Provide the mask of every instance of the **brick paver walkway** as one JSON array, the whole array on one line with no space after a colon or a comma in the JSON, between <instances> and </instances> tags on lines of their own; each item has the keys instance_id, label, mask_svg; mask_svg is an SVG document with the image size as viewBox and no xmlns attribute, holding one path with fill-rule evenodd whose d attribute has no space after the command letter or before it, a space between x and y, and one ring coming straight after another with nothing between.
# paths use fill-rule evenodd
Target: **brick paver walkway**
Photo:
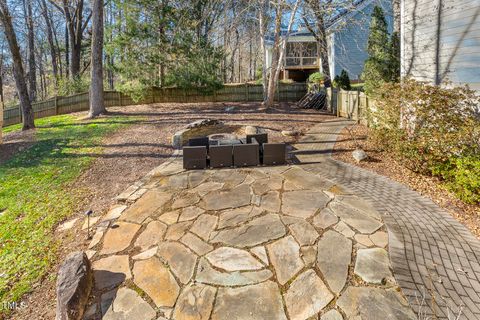
<instances>
[{"instance_id":1,"label":"brick paver walkway","mask_svg":"<svg viewBox=\"0 0 480 320\"><path fill-rule=\"evenodd\" d=\"M480 241L471 234L468 229L431 201L406 187L387 178L349 164L333 160L330 156L336 137L340 131L348 122L339 119L317 125L296 147L296 156L304 165L300 166L305 170L326 178L353 190L358 195L369 200L382 215L388 229L389 237L389 251L395 277L413 308L422 315L430 314L431 305L435 306L436 316L440 319L458 319L454 316L460 308L462 314L459 319L480 319ZM427 298L423 302L422 297Z\"/></svg>"}]
</instances>

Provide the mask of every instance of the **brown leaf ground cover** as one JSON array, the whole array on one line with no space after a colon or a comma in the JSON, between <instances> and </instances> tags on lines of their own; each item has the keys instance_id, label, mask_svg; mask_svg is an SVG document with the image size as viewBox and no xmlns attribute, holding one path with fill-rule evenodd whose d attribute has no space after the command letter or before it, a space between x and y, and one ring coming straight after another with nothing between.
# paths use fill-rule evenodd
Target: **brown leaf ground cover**
<instances>
[{"instance_id":1,"label":"brown leaf ground cover","mask_svg":"<svg viewBox=\"0 0 480 320\"><path fill-rule=\"evenodd\" d=\"M336 143L333 157L338 160L348 163L356 165L360 167L388 177L391 179L404 184L423 195L431 199L438 205L446 210L454 217L468 228L478 238L480 238L480 206L466 204L454 196L454 194L447 190L438 178L422 175L414 172L408 169L387 152L383 152L378 150L372 141L368 139L369 129L362 125L355 125L344 129ZM353 158L352 153L358 145L366 151L369 157L368 160L357 164Z\"/></svg>"},{"instance_id":2,"label":"brown leaf ground cover","mask_svg":"<svg viewBox=\"0 0 480 320\"><path fill-rule=\"evenodd\" d=\"M135 118L132 124L105 138L98 147L102 151L94 155L96 159L90 167L75 182L71 189L82 194L82 200L78 205L76 210L67 220L78 218L76 225L67 231L55 230L55 236L61 244L58 256L58 264L54 265L48 275L35 285L33 291L23 299L26 307L10 315L14 319L53 319L55 315L55 276L59 264L68 253L77 250L85 250L89 242L86 238L87 233L82 227L84 220L84 212L88 209L93 209L95 217L103 214L113 202L113 198L154 168L169 158L173 151L171 144L171 136L187 124L196 120L208 118L221 120L233 131L240 133L245 125L262 126L269 134L270 141L279 141L294 142L295 138L281 136L281 130L295 130L302 133L315 124L330 117L311 110L295 109L288 103L282 103L267 112L261 109L259 103L216 103L178 104L159 104L132 106L108 109L112 114ZM8 160L12 155L22 151L34 142L34 134L30 132L12 132L5 135L5 143L2 147L0 162ZM234 112L225 112L226 107L235 107ZM86 112L75 114L80 118L85 118Z\"/></svg>"}]
</instances>

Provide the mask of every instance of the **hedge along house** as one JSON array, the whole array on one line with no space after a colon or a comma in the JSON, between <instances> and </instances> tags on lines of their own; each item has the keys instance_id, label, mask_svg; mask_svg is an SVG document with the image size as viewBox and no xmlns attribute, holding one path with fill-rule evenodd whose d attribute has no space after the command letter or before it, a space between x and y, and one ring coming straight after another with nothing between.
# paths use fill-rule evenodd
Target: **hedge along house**
<instances>
[{"instance_id":1,"label":"hedge along house","mask_svg":"<svg viewBox=\"0 0 480 320\"><path fill-rule=\"evenodd\" d=\"M368 56L366 51L371 15L375 6L380 6L384 11L390 32L392 31L393 21L392 5L391 0L356 0L351 7L342 10L326 23L326 28L330 68L329 73L332 79L341 73L343 69L347 71L351 80L359 80L364 67L364 63ZM318 44L312 33L305 27L301 27L298 31L291 32L288 38L280 78L285 80L289 79L299 82L307 81L309 75L318 71L324 72L321 67ZM271 67L272 55L273 37L267 37L266 41L267 47L267 68Z\"/></svg>"},{"instance_id":2,"label":"hedge along house","mask_svg":"<svg viewBox=\"0 0 480 320\"><path fill-rule=\"evenodd\" d=\"M435 0L431 1L419 0L401 0L401 72L403 77L409 77L439 85L451 82L454 85L467 84L473 89L480 91L480 0Z\"/></svg>"}]
</instances>

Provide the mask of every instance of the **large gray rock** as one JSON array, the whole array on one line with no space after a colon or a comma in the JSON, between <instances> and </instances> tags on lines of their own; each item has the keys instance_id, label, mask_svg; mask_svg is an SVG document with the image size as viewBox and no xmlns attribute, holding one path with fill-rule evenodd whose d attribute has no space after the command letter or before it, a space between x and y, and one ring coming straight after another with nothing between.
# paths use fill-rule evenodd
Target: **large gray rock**
<instances>
[{"instance_id":1,"label":"large gray rock","mask_svg":"<svg viewBox=\"0 0 480 320\"><path fill-rule=\"evenodd\" d=\"M358 162L360 162L366 160L368 157L365 151L361 149L357 149L352 152L352 157Z\"/></svg>"},{"instance_id":2,"label":"large gray rock","mask_svg":"<svg viewBox=\"0 0 480 320\"><path fill-rule=\"evenodd\" d=\"M56 320L74 320L81 319L83 316L93 282L93 272L89 260L84 252L74 252L69 254L66 259L60 267L58 275L56 292L57 292Z\"/></svg>"}]
</instances>

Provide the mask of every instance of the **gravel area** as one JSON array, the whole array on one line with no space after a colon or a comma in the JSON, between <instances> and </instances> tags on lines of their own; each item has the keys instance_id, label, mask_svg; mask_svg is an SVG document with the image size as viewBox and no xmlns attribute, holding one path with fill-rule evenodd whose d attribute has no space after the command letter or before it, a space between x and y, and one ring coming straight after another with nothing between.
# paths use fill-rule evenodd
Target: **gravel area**
<instances>
[{"instance_id":1,"label":"gravel area","mask_svg":"<svg viewBox=\"0 0 480 320\"><path fill-rule=\"evenodd\" d=\"M388 177L407 186L432 200L441 207L446 210L454 217L468 228L476 237L480 239L480 206L465 204L452 193L445 189L441 181L435 177L425 176L414 172L405 167L390 154L387 152L380 152L368 138L368 128L362 125L355 125L344 129L341 133L340 138L335 145L333 156L337 160L356 165L360 167ZM352 153L358 144L369 155L368 160L357 164L353 158Z\"/></svg>"}]
</instances>

